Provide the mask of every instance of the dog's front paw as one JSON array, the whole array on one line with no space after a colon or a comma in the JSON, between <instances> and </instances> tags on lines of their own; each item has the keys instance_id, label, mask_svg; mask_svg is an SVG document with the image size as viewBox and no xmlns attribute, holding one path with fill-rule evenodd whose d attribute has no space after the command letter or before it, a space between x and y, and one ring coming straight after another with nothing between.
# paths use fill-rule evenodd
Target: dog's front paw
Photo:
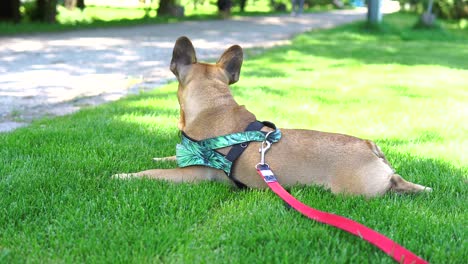
<instances>
[{"instance_id":1,"label":"dog's front paw","mask_svg":"<svg viewBox=\"0 0 468 264\"><path fill-rule=\"evenodd\" d=\"M133 173L123 173L119 174L115 174L111 176L114 179L130 179L135 177L137 176Z\"/></svg>"}]
</instances>

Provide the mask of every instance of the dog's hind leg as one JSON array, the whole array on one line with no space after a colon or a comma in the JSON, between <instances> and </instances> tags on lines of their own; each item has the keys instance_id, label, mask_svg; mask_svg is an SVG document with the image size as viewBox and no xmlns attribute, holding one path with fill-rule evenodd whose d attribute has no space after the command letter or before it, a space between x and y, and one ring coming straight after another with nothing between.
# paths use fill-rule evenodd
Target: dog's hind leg
<instances>
[{"instance_id":1,"label":"dog's hind leg","mask_svg":"<svg viewBox=\"0 0 468 264\"><path fill-rule=\"evenodd\" d=\"M176 156L168 156L170 157L154 158L153 157L153 161L158 162L174 161L177 161Z\"/></svg>"},{"instance_id":2,"label":"dog's hind leg","mask_svg":"<svg viewBox=\"0 0 468 264\"><path fill-rule=\"evenodd\" d=\"M407 181L397 174L393 174L390 178L390 190L400 193L416 193L425 191L428 192L432 191L432 189L424 186ZM395 171L391 165L386 158L384 154L378 146L373 142L369 140L366 140L368 145L377 157L378 157L394 171Z\"/></svg>"},{"instance_id":3,"label":"dog's hind leg","mask_svg":"<svg viewBox=\"0 0 468 264\"><path fill-rule=\"evenodd\" d=\"M115 179L133 179L142 178L162 180L166 180L174 182L195 182L207 180L222 180L226 178L223 171L207 167L201 166L190 166L190 167L170 169L155 169L143 171L135 173L128 173L116 174L112 176Z\"/></svg>"},{"instance_id":4,"label":"dog's hind leg","mask_svg":"<svg viewBox=\"0 0 468 264\"><path fill-rule=\"evenodd\" d=\"M393 174L390 179L391 185L390 190L400 193L416 193L425 191L427 192L431 192L432 190L431 188L427 187L407 181L397 174Z\"/></svg>"}]
</instances>

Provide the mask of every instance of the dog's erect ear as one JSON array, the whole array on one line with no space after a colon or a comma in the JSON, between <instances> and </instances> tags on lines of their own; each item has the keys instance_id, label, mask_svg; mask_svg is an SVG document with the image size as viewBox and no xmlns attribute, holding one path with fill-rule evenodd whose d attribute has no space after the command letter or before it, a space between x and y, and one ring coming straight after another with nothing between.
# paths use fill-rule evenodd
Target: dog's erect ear
<instances>
[{"instance_id":1,"label":"dog's erect ear","mask_svg":"<svg viewBox=\"0 0 468 264\"><path fill-rule=\"evenodd\" d=\"M170 66L170 70L179 78L179 75L181 67L192 64L197 62L195 50L190 40L187 37L183 36L178 38L176 42L173 50L173 54Z\"/></svg>"},{"instance_id":2,"label":"dog's erect ear","mask_svg":"<svg viewBox=\"0 0 468 264\"><path fill-rule=\"evenodd\" d=\"M224 69L228 75L229 77L229 84L232 84L238 81L240 74L240 70L242 65L243 59L243 52L241 47L237 45L233 45L235 46L232 46L223 53L217 63L217 65Z\"/></svg>"}]
</instances>

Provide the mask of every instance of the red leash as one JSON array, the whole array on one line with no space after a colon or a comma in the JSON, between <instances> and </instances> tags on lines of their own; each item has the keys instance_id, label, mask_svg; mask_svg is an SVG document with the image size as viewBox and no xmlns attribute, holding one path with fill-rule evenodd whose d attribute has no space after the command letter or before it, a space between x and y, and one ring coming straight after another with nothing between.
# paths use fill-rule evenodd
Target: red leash
<instances>
[{"instance_id":1,"label":"red leash","mask_svg":"<svg viewBox=\"0 0 468 264\"><path fill-rule=\"evenodd\" d=\"M429 263L407 249L385 236L359 223L347 218L337 215L317 210L310 207L302 203L296 199L283 188L277 181L275 176L266 163L264 163L264 154L269 147L265 149L263 145L260 151L262 154L262 162L257 165L257 172L274 192L288 204L293 208L302 214L313 220L342 229L365 240L379 248L395 260L400 263L408 264L413 263L417 264L422 263Z\"/></svg>"}]
</instances>

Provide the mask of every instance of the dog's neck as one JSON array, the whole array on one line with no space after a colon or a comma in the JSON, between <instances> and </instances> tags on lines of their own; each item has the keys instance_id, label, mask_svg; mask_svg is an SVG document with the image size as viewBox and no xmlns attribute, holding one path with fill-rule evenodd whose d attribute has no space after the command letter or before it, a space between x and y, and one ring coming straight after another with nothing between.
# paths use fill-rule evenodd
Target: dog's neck
<instances>
[{"instance_id":1,"label":"dog's neck","mask_svg":"<svg viewBox=\"0 0 468 264\"><path fill-rule=\"evenodd\" d=\"M190 98L181 103L181 111L183 111L183 130L187 135L196 140L200 140L232 133L244 131L248 124L256 120L255 115L248 111L244 106L240 106L234 99L227 85L224 87L213 87L203 88L204 93L200 93L200 89L196 89L192 94L189 90L188 93L184 98Z\"/></svg>"}]
</instances>

